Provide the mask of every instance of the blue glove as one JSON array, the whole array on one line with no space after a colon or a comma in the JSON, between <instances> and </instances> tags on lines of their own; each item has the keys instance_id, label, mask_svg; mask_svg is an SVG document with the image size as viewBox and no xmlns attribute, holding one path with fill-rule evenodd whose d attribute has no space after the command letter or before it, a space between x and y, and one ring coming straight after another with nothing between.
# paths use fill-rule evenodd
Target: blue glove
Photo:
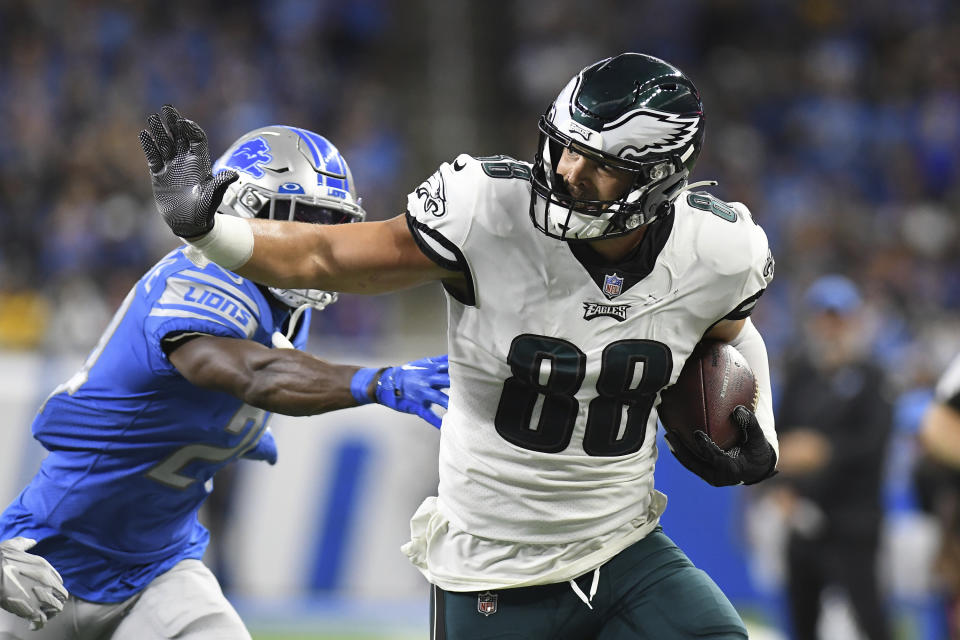
<instances>
[{"instance_id":1,"label":"blue glove","mask_svg":"<svg viewBox=\"0 0 960 640\"><path fill-rule=\"evenodd\" d=\"M275 465L278 459L278 448L270 426L268 426L265 430L257 445L243 454L241 458L258 461L264 461L271 465Z\"/></svg>"},{"instance_id":2,"label":"blue glove","mask_svg":"<svg viewBox=\"0 0 960 640\"><path fill-rule=\"evenodd\" d=\"M351 381L351 393L359 404L367 404L375 401L394 410L414 414L419 416L437 428L441 427L441 418L431 410L433 404L448 408L448 396L441 389L449 388L448 359L446 355L417 360L400 366L377 369L373 368L362 368L355 373ZM368 390L375 381L375 399L368 396Z\"/></svg>"}]
</instances>

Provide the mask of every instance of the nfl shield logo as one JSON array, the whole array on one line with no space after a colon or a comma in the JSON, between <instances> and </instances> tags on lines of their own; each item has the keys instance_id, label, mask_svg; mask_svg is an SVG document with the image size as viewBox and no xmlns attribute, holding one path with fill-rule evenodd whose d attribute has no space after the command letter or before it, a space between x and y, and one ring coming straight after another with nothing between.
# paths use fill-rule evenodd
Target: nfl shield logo
<instances>
[{"instance_id":1,"label":"nfl shield logo","mask_svg":"<svg viewBox=\"0 0 960 640\"><path fill-rule=\"evenodd\" d=\"M603 288L603 292L608 299L611 299L621 294L624 279L614 274L605 275Z\"/></svg>"},{"instance_id":2,"label":"nfl shield logo","mask_svg":"<svg viewBox=\"0 0 960 640\"><path fill-rule=\"evenodd\" d=\"M498 595L487 591L478 595L478 603L477 605L478 611L486 616L496 613L497 609L497 603Z\"/></svg>"}]
</instances>

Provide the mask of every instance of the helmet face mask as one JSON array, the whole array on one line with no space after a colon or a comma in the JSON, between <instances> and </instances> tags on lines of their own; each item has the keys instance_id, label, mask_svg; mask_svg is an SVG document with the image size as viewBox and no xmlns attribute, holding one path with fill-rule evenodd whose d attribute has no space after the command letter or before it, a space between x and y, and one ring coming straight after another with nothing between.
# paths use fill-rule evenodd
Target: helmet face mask
<instances>
[{"instance_id":1,"label":"helmet face mask","mask_svg":"<svg viewBox=\"0 0 960 640\"><path fill-rule=\"evenodd\" d=\"M249 132L235 141L213 166L213 172L228 168L236 171L240 178L229 186L219 209L220 213L247 218L262 218L320 224L340 224L363 221L365 213L357 196L350 169L336 147L323 137L307 130L284 126L269 126ZM318 290L268 288L274 296L289 307L309 306L319 310L336 301L337 293Z\"/></svg>"},{"instance_id":2,"label":"helmet face mask","mask_svg":"<svg viewBox=\"0 0 960 640\"><path fill-rule=\"evenodd\" d=\"M315 203L298 196L293 196L266 191L254 184L245 184L237 195L237 201L233 208L241 207L250 217L321 224L341 224L363 220L363 212L325 202Z\"/></svg>"},{"instance_id":3,"label":"helmet face mask","mask_svg":"<svg viewBox=\"0 0 960 640\"><path fill-rule=\"evenodd\" d=\"M530 215L536 227L549 236L568 241L598 239L624 235L671 211L673 202L685 186L702 144L703 132L702 106L696 88L678 69L653 57L630 53L600 61L586 68L570 81L539 122L540 139L532 173L533 193L530 204ZM614 200L588 200L572 197L557 170L561 154L566 147L600 164L632 174L630 186Z\"/></svg>"}]
</instances>

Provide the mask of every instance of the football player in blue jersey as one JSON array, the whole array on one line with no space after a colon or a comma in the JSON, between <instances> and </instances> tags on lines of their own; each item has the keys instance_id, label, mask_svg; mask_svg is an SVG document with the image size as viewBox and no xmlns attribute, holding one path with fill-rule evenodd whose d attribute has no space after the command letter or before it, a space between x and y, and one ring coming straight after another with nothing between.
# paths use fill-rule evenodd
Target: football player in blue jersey
<instances>
[{"instance_id":1,"label":"football player in blue jersey","mask_svg":"<svg viewBox=\"0 0 960 640\"><path fill-rule=\"evenodd\" d=\"M440 427L433 405L447 407L447 356L427 358L396 367L368 368L328 363L301 350L307 341L312 310L334 303L336 293L311 289L265 288L181 248L166 255L135 284L81 369L47 398L33 424L33 435L49 452L36 476L0 517L0 539L20 537L37 541L31 552L47 560L61 575L70 594L63 611L39 630L29 630L30 621L0 610L0 639L175 638L249 639L249 633L201 559L210 536L196 513L210 492L215 472L240 457L276 462L276 445L266 423L271 413L310 415L372 402L419 416ZM230 215L333 225L357 222L364 217L348 166L336 148L322 136L294 127L272 126L255 130L239 138L216 163L244 176L235 182L222 181L215 191L220 211ZM172 147L159 119L150 120L158 146L150 164L155 171L184 147Z\"/></svg>"}]
</instances>

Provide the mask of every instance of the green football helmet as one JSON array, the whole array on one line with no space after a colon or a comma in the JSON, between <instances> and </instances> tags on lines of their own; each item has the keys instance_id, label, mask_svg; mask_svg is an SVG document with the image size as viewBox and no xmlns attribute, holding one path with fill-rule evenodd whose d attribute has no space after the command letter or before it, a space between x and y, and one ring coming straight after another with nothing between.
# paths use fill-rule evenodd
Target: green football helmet
<instances>
[{"instance_id":1,"label":"green football helmet","mask_svg":"<svg viewBox=\"0 0 960 640\"><path fill-rule=\"evenodd\" d=\"M704 133L703 107L697 89L679 69L655 57L636 53L626 53L593 63L570 81L539 121L540 139L532 173L533 194L530 205L530 215L536 227L549 236L568 241L597 239L623 235L672 211L672 203L684 189L701 149ZM598 162L634 174L631 186L615 200L585 200L571 196L555 168L565 147Z\"/></svg>"}]
</instances>

